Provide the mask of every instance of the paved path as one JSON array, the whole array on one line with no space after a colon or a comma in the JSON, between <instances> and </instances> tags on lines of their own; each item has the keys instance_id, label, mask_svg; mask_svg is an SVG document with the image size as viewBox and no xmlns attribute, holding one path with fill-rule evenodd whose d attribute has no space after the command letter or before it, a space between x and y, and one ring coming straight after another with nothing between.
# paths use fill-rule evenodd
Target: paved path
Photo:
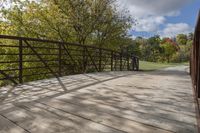
<instances>
[{"instance_id":1,"label":"paved path","mask_svg":"<svg viewBox=\"0 0 200 133\"><path fill-rule=\"evenodd\" d=\"M150 72L111 72L87 74L68 76L58 79L40 80L42 81L31 82L24 85L13 87L5 87L0 89L0 133L176 133L193 133L197 132L196 114L190 77L186 71L187 67L181 66Z\"/></svg>"}]
</instances>

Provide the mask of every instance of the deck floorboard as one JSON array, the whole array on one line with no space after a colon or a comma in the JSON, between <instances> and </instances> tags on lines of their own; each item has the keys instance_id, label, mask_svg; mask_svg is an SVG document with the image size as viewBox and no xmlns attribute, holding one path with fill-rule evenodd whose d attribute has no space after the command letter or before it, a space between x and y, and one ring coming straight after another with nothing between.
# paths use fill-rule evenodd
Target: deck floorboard
<instances>
[{"instance_id":1,"label":"deck floorboard","mask_svg":"<svg viewBox=\"0 0 200 133\"><path fill-rule=\"evenodd\" d=\"M0 88L0 133L42 133L46 132L51 133L131 133L197 133L197 124L193 91L190 77L186 71L187 66L180 66L149 72L107 72L75 75L62 77L58 79L54 78L45 80L41 80L27 83L23 85L19 85L15 87L9 86Z\"/></svg>"}]
</instances>

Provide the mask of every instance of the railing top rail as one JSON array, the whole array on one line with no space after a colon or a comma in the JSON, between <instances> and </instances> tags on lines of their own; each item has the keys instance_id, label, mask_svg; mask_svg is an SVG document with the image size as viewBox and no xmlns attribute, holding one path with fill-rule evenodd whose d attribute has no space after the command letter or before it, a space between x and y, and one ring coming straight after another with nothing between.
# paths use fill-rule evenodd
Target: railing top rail
<instances>
[{"instance_id":1,"label":"railing top rail","mask_svg":"<svg viewBox=\"0 0 200 133\"><path fill-rule=\"evenodd\" d=\"M95 46L85 45L83 45L76 43L65 42L52 40L42 39L36 38L22 37L13 36L5 35L0 35L0 39L5 39L20 40L34 41L43 42L50 43L63 44L72 45L76 46L85 47L97 49L101 49L107 51L118 53L120 53L120 52L113 50L104 48L100 48Z\"/></svg>"}]
</instances>

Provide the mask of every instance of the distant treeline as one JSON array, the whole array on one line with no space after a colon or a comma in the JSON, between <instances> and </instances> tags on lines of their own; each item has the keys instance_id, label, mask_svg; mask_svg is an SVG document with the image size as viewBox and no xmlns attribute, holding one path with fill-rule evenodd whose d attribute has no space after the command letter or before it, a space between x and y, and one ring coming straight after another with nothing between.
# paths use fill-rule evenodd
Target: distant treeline
<instances>
[{"instance_id":1,"label":"distant treeline","mask_svg":"<svg viewBox=\"0 0 200 133\"><path fill-rule=\"evenodd\" d=\"M134 40L132 40L132 44L128 46L129 52L132 52L139 56L141 60L149 61L154 62L185 62L189 61L190 57L190 49L192 45L193 41L193 33L189 33L188 35L184 34L178 34L176 37L172 38L159 38L161 37L157 35L153 37L148 38L148 39L140 37L138 37Z\"/></svg>"}]
</instances>

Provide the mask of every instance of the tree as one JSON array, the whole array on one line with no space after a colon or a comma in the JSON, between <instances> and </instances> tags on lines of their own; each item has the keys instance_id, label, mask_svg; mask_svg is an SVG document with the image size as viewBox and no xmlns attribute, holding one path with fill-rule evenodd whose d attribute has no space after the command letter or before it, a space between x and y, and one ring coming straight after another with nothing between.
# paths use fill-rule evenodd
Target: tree
<instances>
[{"instance_id":1,"label":"tree","mask_svg":"<svg viewBox=\"0 0 200 133\"><path fill-rule=\"evenodd\" d=\"M162 50L163 48L163 53L164 57L168 58L167 59L168 64L170 61L170 59L175 52L176 52L176 48L173 46L175 45L173 45L169 42L165 42L165 43L161 45Z\"/></svg>"},{"instance_id":2,"label":"tree","mask_svg":"<svg viewBox=\"0 0 200 133\"><path fill-rule=\"evenodd\" d=\"M149 50L152 50L150 51L151 53L150 57L153 62L154 62L158 59L155 58L157 58L160 51L160 42L161 40L159 35L154 35L156 36L150 37L147 41L147 42L149 46Z\"/></svg>"},{"instance_id":3,"label":"tree","mask_svg":"<svg viewBox=\"0 0 200 133\"><path fill-rule=\"evenodd\" d=\"M84 45L95 45L102 48L110 48L118 51L120 47L127 46L132 43L128 35L128 31L135 22L134 21L126 10L121 12L117 11L117 5L115 5L116 0L3 0L4 4L0 4L0 33L3 34L27 37L62 41L74 43L78 43ZM86 64L90 62L88 61L83 62L83 57L76 57L75 62L69 62L70 56L66 56L62 63L65 63L74 66L79 62L81 67L84 64L80 64L82 63ZM41 53L46 52L50 54L57 54L58 50L41 49L37 49L37 52ZM43 65L36 62L25 62L22 67L33 67ZM80 46L80 50L79 48L72 48L78 51L73 50L69 50L70 55L76 55L80 53L81 50L84 54L84 50ZM9 64L4 64L0 66L0 69L9 68L15 68L17 64L11 63ZM23 74L28 74L40 72L48 72L48 70L39 69L33 72L27 69ZM5 53L15 53L17 52L10 48L0 48L1 51ZM30 45L34 44L35 47L45 47L46 43L37 43L30 41ZM3 42L1 39L0 44L12 43L12 45L16 45L18 46L17 42L5 40ZM37 60L36 56L23 56L24 60ZM12 60L10 56L3 56L0 61L8 61ZM48 60L55 60L55 56L44 56ZM31 49L27 49L22 52L25 53L32 53ZM88 50L92 56L96 54L96 52ZM51 64L56 65L57 62L50 62ZM83 70L80 68L75 68L79 71ZM12 56L17 60L18 56ZM106 62L107 59L102 59L101 60ZM72 49L70 46L66 46L67 48ZM31 78L37 78L35 75ZM5 3L9 2L9 6Z\"/></svg>"},{"instance_id":4,"label":"tree","mask_svg":"<svg viewBox=\"0 0 200 133\"><path fill-rule=\"evenodd\" d=\"M147 39L141 37L137 37L135 40L135 42L138 46L140 50L140 59L143 60L148 60L148 59L150 55L150 51L147 44Z\"/></svg>"},{"instance_id":5,"label":"tree","mask_svg":"<svg viewBox=\"0 0 200 133\"><path fill-rule=\"evenodd\" d=\"M188 36L188 40L193 40L194 37L194 33L189 33Z\"/></svg>"},{"instance_id":6,"label":"tree","mask_svg":"<svg viewBox=\"0 0 200 133\"><path fill-rule=\"evenodd\" d=\"M131 40L131 43L127 48L129 54L133 54L139 57L141 57L141 52L140 45L142 45L134 40Z\"/></svg>"},{"instance_id":7,"label":"tree","mask_svg":"<svg viewBox=\"0 0 200 133\"><path fill-rule=\"evenodd\" d=\"M80 44L87 44L96 45L100 47L106 47L112 45L111 47L117 47L120 45L114 45L118 42L127 38L127 32L131 25L135 23L126 11L122 12L118 12L115 4L115 0L51 0L45 0L35 1L23 0L25 1L18 0L14 0L10 8L2 8L1 12L3 17L6 21L7 25L11 29L13 29L8 32L13 35L22 36L50 39L73 42L77 42ZM9 30L5 29L6 33Z\"/></svg>"},{"instance_id":8,"label":"tree","mask_svg":"<svg viewBox=\"0 0 200 133\"><path fill-rule=\"evenodd\" d=\"M176 38L177 43L180 45L186 45L187 43L187 35L183 34L178 34Z\"/></svg>"}]
</instances>

